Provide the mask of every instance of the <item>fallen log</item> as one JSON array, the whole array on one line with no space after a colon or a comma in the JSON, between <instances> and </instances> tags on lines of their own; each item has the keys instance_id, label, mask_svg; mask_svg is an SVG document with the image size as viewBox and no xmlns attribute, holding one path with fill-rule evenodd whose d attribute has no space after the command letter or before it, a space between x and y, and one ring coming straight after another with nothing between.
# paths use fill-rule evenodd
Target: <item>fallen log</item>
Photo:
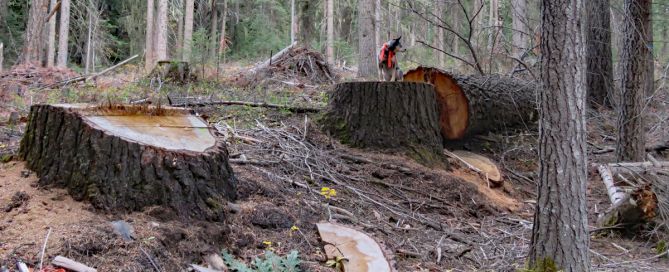
<instances>
[{"instance_id":1,"label":"fallen log","mask_svg":"<svg viewBox=\"0 0 669 272\"><path fill-rule=\"evenodd\" d=\"M36 172L39 177L39 184L66 188L75 200L87 200L96 208L106 211L115 212L139 211L146 207L158 205L173 211L179 217L220 221L225 218L225 203L235 197L236 180L228 161L228 153L225 143L215 136L215 130L207 125L205 121L182 109L141 106L33 105L31 109L26 132L21 142L19 156L25 161L28 168Z\"/></svg>"},{"instance_id":2,"label":"fallen log","mask_svg":"<svg viewBox=\"0 0 669 272\"><path fill-rule=\"evenodd\" d=\"M329 99L330 103L320 122L324 131L337 138L343 143L356 147L388 149L403 151L420 162L433 163L443 159L442 148L442 141L439 129L438 116L438 107L433 86L428 84L408 82L348 82L337 84Z\"/></svg>"},{"instance_id":3,"label":"fallen log","mask_svg":"<svg viewBox=\"0 0 669 272\"><path fill-rule=\"evenodd\" d=\"M467 135L472 135L492 131L499 131L511 128L525 128L535 127L534 123L538 120L538 111L536 101L536 94L540 87L534 83L515 78L493 75L471 75L467 76L451 74L435 68L425 67L419 67L404 74L404 81L417 82L426 82L434 85L440 107L440 126L442 134L445 140L461 139Z\"/></svg>"},{"instance_id":4,"label":"fallen log","mask_svg":"<svg viewBox=\"0 0 669 272\"><path fill-rule=\"evenodd\" d=\"M196 98L190 97L181 97L167 96L171 107L189 107L202 106L225 105L237 105L253 107L260 107L276 109L285 110L296 113L312 113L319 112L323 109L319 108L294 106L274 104L268 103L262 103L242 101L202 101Z\"/></svg>"}]
</instances>

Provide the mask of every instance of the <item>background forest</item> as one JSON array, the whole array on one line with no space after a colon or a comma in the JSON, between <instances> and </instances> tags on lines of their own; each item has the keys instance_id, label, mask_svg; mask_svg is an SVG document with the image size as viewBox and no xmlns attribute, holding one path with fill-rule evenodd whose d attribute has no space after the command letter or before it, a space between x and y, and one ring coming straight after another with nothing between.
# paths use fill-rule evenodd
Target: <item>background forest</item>
<instances>
[{"instance_id":1,"label":"background forest","mask_svg":"<svg viewBox=\"0 0 669 272\"><path fill-rule=\"evenodd\" d=\"M514 52L513 39L518 39L522 48L534 48L539 37L539 1L528 0L524 9L512 7L510 0L484 1L484 6L479 12L475 9L481 0L441 1L415 1L380 0L378 14L380 40L384 41L391 36L403 36L407 53L401 61L404 66L428 65L451 69L471 68L454 58L439 53L430 47L438 48L469 61L471 52L466 44L440 25L466 36L470 34L473 48L478 54L482 63L498 63L485 72L508 73L513 61L509 58ZM233 0L221 1L195 0L192 61L196 63L220 61L233 61L252 62L265 58L290 44L291 36L291 4L295 5L297 40L315 50L325 52L326 40L326 1L310 0L255 0L251 1ZM136 54L143 54L146 25L146 0L88 0L72 2L69 46L69 61L71 68L84 68L89 27L92 35L93 67L105 67ZM338 64L348 66L357 65L358 24L357 20L358 0L334 1L334 56ZM22 47L29 12L28 1L14 0L2 0L0 4L0 42L5 45L5 68L15 64ZM169 0L168 30L170 57L180 55L183 23L185 0ZM653 1L654 44L658 65L666 61L658 56L668 56L666 16L668 12L666 1ZM622 0L613 0L611 6L614 59L620 42L616 34L620 32ZM226 25L225 35L226 47L218 57L222 22ZM478 13L470 28L461 5L465 7L469 17ZM523 60L533 58L531 50Z\"/></svg>"}]
</instances>

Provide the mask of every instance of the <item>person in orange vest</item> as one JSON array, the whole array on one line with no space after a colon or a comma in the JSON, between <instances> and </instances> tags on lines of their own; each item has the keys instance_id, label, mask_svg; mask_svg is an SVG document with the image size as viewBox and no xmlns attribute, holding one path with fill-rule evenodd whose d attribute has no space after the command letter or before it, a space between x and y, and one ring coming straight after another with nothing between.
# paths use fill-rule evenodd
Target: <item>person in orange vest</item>
<instances>
[{"instance_id":1,"label":"person in orange vest","mask_svg":"<svg viewBox=\"0 0 669 272\"><path fill-rule=\"evenodd\" d=\"M397 53L402 52L402 46L400 42L401 36L384 43L379 52L378 65L379 81L402 81L403 77L403 73L400 69L398 65L396 57Z\"/></svg>"}]
</instances>

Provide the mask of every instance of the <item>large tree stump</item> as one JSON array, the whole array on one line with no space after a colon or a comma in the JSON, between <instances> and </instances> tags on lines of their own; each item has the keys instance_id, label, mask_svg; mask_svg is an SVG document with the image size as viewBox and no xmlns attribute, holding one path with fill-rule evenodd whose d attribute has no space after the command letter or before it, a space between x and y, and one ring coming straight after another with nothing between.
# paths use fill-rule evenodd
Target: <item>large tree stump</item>
<instances>
[{"instance_id":1,"label":"large tree stump","mask_svg":"<svg viewBox=\"0 0 669 272\"><path fill-rule=\"evenodd\" d=\"M435 68L425 67L420 67L406 73L403 81L418 82L427 82L433 84L437 93L437 100L440 105L440 125L442 134L445 140L453 140L462 138L466 136L492 131L499 131L511 128L528 128L535 127L535 123L538 119L538 112L536 100L536 95L539 88L537 84L519 79L495 75L474 75L464 76L451 74Z\"/></svg>"},{"instance_id":2,"label":"large tree stump","mask_svg":"<svg viewBox=\"0 0 669 272\"><path fill-rule=\"evenodd\" d=\"M344 143L356 147L389 149L409 151L408 154L422 162L435 162L442 158L442 142L439 128L438 107L433 86L428 84L403 82L349 82L336 85L334 91L331 95L329 105L322 119L323 129Z\"/></svg>"},{"instance_id":3,"label":"large tree stump","mask_svg":"<svg viewBox=\"0 0 669 272\"><path fill-rule=\"evenodd\" d=\"M159 205L172 210L179 216L211 220L224 220L224 208L227 201L235 198L236 179L228 162L228 154L225 143L214 136L214 131L201 119L184 110L139 106L37 105L31 107L26 133L21 142L19 156L27 162L27 167L37 173L40 185L50 185L66 188L75 200L89 200L94 207L111 212L137 211L149 206Z\"/></svg>"}]
</instances>

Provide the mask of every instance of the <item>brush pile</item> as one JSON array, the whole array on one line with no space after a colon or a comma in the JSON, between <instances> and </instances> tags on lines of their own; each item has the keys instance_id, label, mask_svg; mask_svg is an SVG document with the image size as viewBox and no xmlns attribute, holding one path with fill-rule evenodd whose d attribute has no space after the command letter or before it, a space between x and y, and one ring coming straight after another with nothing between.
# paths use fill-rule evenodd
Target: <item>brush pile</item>
<instances>
[{"instance_id":1,"label":"brush pile","mask_svg":"<svg viewBox=\"0 0 669 272\"><path fill-rule=\"evenodd\" d=\"M302 47L293 48L275 60L266 68L270 74L276 77L281 77L288 79L299 77L307 80L311 83L315 84L334 83L335 75L322 54Z\"/></svg>"},{"instance_id":2,"label":"brush pile","mask_svg":"<svg viewBox=\"0 0 669 272\"><path fill-rule=\"evenodd\" d=\"M0 101L6 101L14 95L22 96L25 91L32 88L40 88L68 80L80 76L69 68L43 67L33 64L23 64L15 66L10 70L0 75Z\"/></svg>"},{"instance_id":3,"label":"brush pile","mask_svg":"<svg viewBox=\"0 0 669 272\"><path fill-rule=\"evenodd\" d=\"M332 68L327 62L322 54L303 47L290 46L276 54L269 59L253 67L250 72L237 78L236 80L238 84L247 87L255 87L261 85L267 85L271 82L284 84L300 88L309 87L315 88L318 85L336 83L337 76Z\"/></svg>"}]
</instances>

